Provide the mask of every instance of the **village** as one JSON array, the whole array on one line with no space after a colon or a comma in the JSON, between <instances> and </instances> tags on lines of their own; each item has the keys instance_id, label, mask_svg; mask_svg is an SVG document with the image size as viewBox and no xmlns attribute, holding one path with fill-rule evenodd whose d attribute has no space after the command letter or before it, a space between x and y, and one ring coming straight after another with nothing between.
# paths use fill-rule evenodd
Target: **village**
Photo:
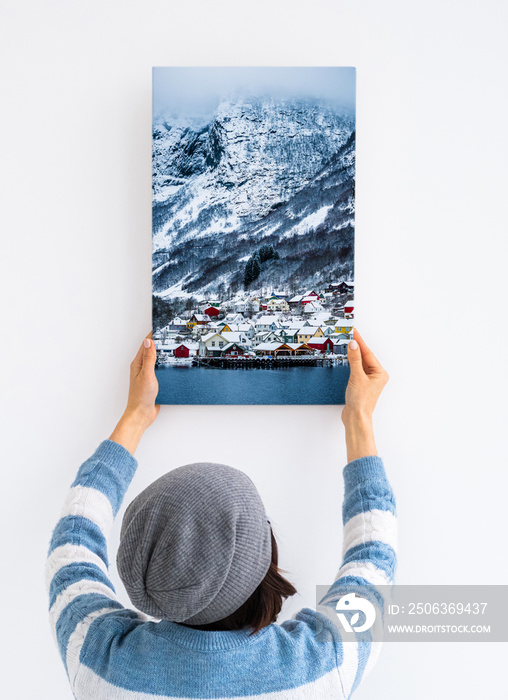
<instances>
[{"instance_id":1,"label":"village","mask_svg":"<svg viewBox=\"0 0 508 700\"><path fill-rule=\"evenodd\" d=\"M265 296L242 296L227 300L208 299L189 311L187 319L176 317L154 332L153 338L157 349L157 364L180 366L200 365L219 366L241 364L251 366L255 362L290 363L321 362L347 364L347 344L353 337L354 319L353 282L331 282L321 290L307 289L303 293L291 296L285 292L272 291Z\"/></svg>"}]
</instances>

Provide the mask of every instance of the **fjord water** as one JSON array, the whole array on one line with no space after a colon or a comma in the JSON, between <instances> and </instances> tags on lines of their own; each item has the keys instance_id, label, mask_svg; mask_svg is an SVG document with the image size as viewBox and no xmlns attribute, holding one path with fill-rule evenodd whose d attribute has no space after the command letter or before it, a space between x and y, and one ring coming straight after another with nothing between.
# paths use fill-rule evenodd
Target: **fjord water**
<instances>
[{"instance_id":1,"label":"fjord water","mask_svg":"<svg viewBox=\"0 0 508 700\"><path fill-rule=\"evenodd\" d=\"M185 405L192 404L312 404L317 405L330 404L337 405L344 404L346 387L350 371L349 365L337 365L333 366L305 366L266 368L220 368L163 366L156 368L156 374L159 384L159 390L156 403Z\"/></svg>"}]
</instances>

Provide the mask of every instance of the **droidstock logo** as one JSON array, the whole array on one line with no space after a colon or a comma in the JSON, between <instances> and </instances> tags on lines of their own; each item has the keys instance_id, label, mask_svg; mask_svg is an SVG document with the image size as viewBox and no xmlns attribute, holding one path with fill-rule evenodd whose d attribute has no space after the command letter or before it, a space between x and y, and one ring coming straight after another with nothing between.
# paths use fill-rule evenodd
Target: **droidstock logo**
<instances>
[{"instance_id":1,"label":"droidstock logo","mask_svg":"<svg viewBox=\"0 0 508 700\"><path fill-rule=\"evenodd\" d=\"M363 598L357 598L355 592L342 596L337 602L336 607L337 615L346 632L362 632L371 628L374 623L376 615L374 606L367 600ZM360 617L360 612L364 612L365 620L363 624L356 626ZM351 617L349 621L344 613L340 611L357 611Z\"/></svg>"}]
</instances>

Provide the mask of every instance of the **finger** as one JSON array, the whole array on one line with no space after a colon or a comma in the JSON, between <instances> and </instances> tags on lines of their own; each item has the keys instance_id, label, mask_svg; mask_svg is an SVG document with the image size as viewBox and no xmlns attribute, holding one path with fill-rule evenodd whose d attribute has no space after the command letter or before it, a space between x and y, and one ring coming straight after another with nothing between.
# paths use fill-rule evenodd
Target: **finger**
<instances>
[{"instance_id":1,"label":"finger","mask_svg":"<svg viewBox=\"0 0 508 700\"><path fill-rule=\"evenodd\" d=\"M373 353L368 347L360 334L356 328L354 330L354 338L358 343L360 347L361 351L363 366L366 372L369 370L382 369L381 365Z\"/></svg>"},{"instance_id":2,"label":"finger","mask_svg":"<svg viewBox=\"0 0 508 700\"><path fill-rule=\"evenodd\" d=\"M144 341L140 347L131 365L134 370L138 373L141 369L143 365L144 347ZM152 338L152 330L147 334L146 338Z\"/></svg>"},{"instance_id":3,"label":"finger","mask_svg":"<svg viewBox=\"0 0 508 700\"><path fill-rule=\"evenodd\" d=\"M353 339L348 344L348 360L350 365L351 375L352 377L365 374L362 363L362 355L360 347L358 343Z\"/></svg>"},{"instance_id":4,"label":"finger","mask_svg":"<svg viewBox=\"0 0 508 700\"><path fill-rule=\"evenodd\" d=\"M143 349L142 358L142 371L153 371L155 365L156 359L156 350L155 343L151 340L149 333L145 338L143 342L142 351Z\"/></svg>"},{"instance_id":5,"label":"finger","mask_svg":"<svg viewBox=\"0 0 508 700\"><path fill-rule=\"evenodd\" d=\"M131 364L131 368L137 373L141 370L143 362L144 345L142 343L134 359Z\"/></svg>"}]
</instances>

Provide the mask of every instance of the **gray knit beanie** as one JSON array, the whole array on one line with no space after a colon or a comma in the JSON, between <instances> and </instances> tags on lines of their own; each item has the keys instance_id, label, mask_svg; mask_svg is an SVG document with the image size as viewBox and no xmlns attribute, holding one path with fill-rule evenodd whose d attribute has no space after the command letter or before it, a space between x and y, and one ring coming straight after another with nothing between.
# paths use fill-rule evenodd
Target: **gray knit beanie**
<instances>
[{"instance_id":1,"label":"gray knit beanie","mask_svg":"<svg viewBox=\"0 0 508 700\"><path fill-rule=\"evenodd\" d=\"M195 463L176 468L153 482L129 504L123 518L116 562L120 577L134 606L152 617L198 625L218 621L238 609L250 596L265 577L271 562L271 531L264 507L256 487L246 474L230 466L212 463Z\"/></svg>"}]
</instances>

